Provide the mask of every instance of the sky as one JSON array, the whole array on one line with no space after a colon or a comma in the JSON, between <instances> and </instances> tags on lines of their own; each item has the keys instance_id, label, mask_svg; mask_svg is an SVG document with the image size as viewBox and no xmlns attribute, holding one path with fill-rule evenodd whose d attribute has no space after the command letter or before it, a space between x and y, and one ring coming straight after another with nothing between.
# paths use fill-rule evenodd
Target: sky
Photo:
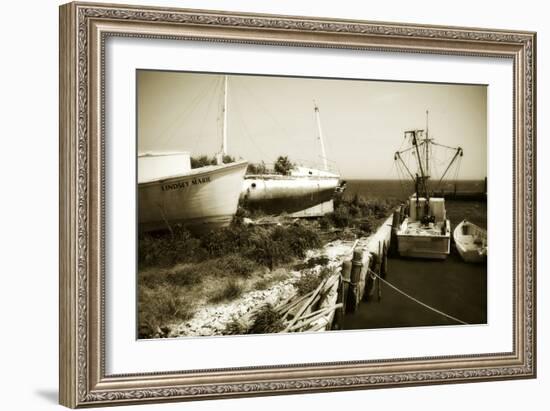
<instances>
[{"instance_id":1,"label":"sky","mask_svg":"<svg viewBox=\"0 0 550 411\"><path fill-rule=\"evenodd\" d=\"M227 116L228 154L256 163L262 161L271 165L279 155L287 155L293 162L322 167L322 158L314 111L314 100L319 108L323 137L330 166L345 179L399 179L394 162L394 152L407 146L403 131L413 129L424 129L426 125L426 111L429 111L429 135L435 142L452 147L462 146L464 153L458 175L458 179L483 179L487 174L487 88L482 85L458 85L357 80L228 75ZM220 151L222 138L223 75L213 74L138 70L137 76L138 152L189 151L193 156L202 154L213 155ZM442 172L453 153L449 150L434 147L434 176ZM415 159L409 156L407 160L412 168Z\"/></svg>"}]
</instances>

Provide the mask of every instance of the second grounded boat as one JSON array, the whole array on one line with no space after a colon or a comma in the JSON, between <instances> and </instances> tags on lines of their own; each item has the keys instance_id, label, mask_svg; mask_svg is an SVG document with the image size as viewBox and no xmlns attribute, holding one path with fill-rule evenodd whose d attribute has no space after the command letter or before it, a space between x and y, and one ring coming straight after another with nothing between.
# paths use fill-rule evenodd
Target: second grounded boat
<instances>
[{"instance_id":1,"label":"second grounded boat","mask_svg":"<svg viewBox=\"0 0 550 411\"><path fill-rule=\"evenodd\" d=\"M457 250L465 262L473 263L482 262L487 258L487 231L464 219L460 224L457 225L453 233L453 236Z\"/></svg>"},{"instance_id":2,"label":"second grounded boat","mask_svg":"<svg viewBox=\"0 0 550 411\"><path fill-rule=\"evenodd\" d=\"M461 147L454 148L435 143L428 135L428 125L425 130L413 130L405 131L405 139L409 140L411 144L408 148L395 153L394 159L405 175L411 178L415 186L415 193L408 198L406 207L408 214L399 225L396 234L398 254L404 257L436 259L444 259L450 254L451 222L446 216L445 201L443 197L431 197L433 190L429 185L430 173L430 155L433 144L447 149L454 150L454 154L439 180L440 185L451 166L464 154ZM417 167L417 171L414 175L403 158L404 153L410 153L414 156Z\"/></svg>"},{"instance_id":3,"label":"second grounded boat","mask_svg":"<svg viewBox=\"0 0 550 411\"><path fill-rule=\"evenodd\" d=\"M271 172L247 174L244 179L242 188L241 199L246 203L248 208L259 209L269 214L290 213L295 213L295 216L305 217L318 216L333 211L333 199L336 192L344 189L345 183L340 184L340 175L329 170L323 139L318 106L314 104L315 115L323 162L323 169L319 169L301 166L292 166L286 174Z\"/></svg>"}]
</instances>

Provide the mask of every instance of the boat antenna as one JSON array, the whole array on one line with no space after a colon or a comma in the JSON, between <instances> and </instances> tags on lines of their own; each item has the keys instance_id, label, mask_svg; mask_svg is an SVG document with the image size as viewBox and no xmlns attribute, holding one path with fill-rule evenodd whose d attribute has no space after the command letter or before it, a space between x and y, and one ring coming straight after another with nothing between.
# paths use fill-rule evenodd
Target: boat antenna
<instances>
[{"instance_id":1,"label":"boat antenna","mask_svg":"<svg viewBox=\"0 0 550 411\"><path fill-rule=\"evenodd\" d=\"M320 142L322 158L323 160L324 170L328 172L328 164L325 149L323 138L322 128L321 126L319 109L315 101L316 100L313 100L314 108L315 115L318 132L318 137Z\"/></svg>"}]
</instances>

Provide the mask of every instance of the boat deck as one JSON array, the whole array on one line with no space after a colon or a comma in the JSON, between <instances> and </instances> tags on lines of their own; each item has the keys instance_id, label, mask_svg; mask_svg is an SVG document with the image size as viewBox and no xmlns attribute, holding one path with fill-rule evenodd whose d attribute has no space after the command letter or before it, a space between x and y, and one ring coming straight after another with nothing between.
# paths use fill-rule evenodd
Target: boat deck
<instances>
[{"instance_id":1,"label":"boat deck","mask_svg":"<svg viewBox=\"0 0 550 411\"><path fill-rule=\"evenodd\" d=\"M444 236L449 234L445 228L446 222L440 222L428 225L424 225L420 222L407 222L402 225L401 231L400 229L399 233L400 235L423 236Z\"/></svg>"}]
</instances>

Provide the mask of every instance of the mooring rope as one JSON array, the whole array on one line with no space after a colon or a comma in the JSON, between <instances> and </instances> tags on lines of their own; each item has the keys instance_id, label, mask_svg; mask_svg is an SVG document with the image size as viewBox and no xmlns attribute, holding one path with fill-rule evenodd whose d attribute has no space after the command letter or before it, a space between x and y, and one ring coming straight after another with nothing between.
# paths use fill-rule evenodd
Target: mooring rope
<instances>
[{"instance_id":1,"label":"mooring rope","mask_svg":"<svg viewBox=\"0 0 550 411\"><path fill-rule=\"evenodd\" d=\"M396 291L401 294L422 306L447 318L457 322L461 324L468 325L468 323L450 315L443 312L423 302L408 294L400 289L379 276L379 275L372 270L368 269L369 272L381 281Z\"/></svg>"}]
</instances>

